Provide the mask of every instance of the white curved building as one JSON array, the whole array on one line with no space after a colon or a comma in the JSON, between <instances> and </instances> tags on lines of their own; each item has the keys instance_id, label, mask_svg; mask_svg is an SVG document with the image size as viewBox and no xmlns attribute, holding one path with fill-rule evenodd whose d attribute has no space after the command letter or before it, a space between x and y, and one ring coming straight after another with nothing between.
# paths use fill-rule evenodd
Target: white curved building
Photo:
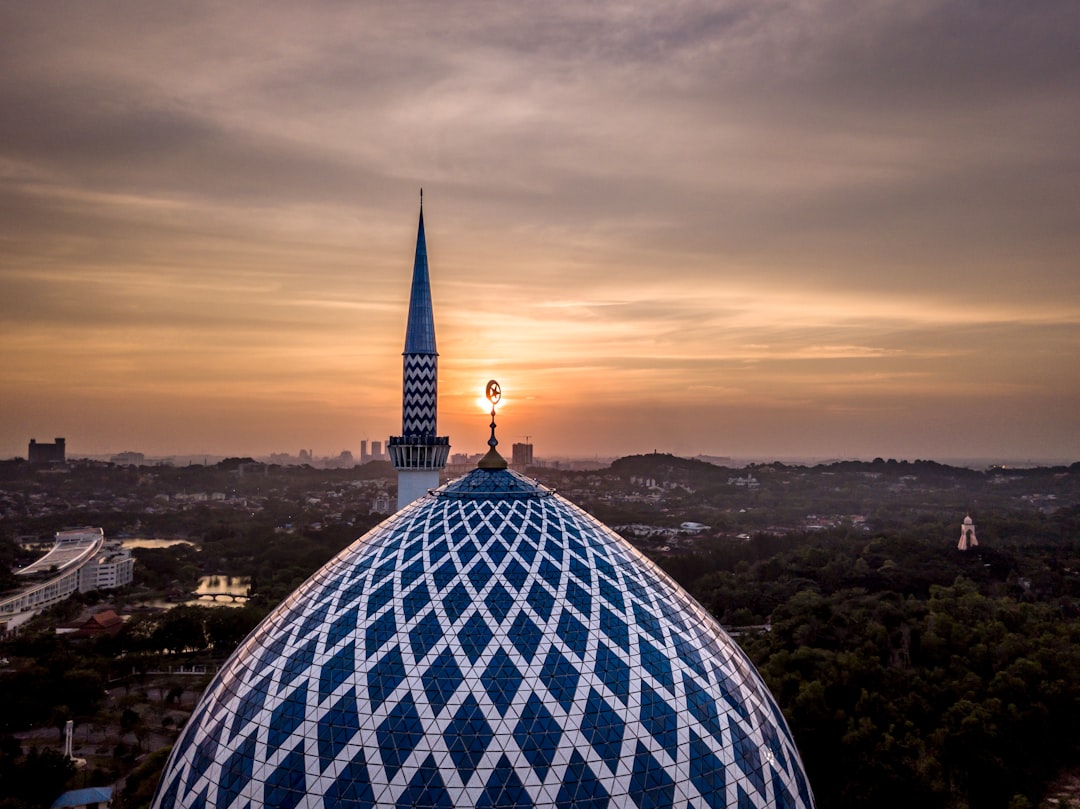
<instances>
[{"instance_id":1,"label":"white curved building","mask_svg":"<svg viewBox=\"0 0 1080 809\"><path fill-rule=\"evenodd\" d=\"M106 542L102 528L87 527L55 533L55 546L47 553L29 566L13 572L23 583L19 590L0 598L0 628L11 629L34 614L68 597L77 591L82 592L123 586L132 582L134 561L129 551L124 550L118 542Z\"/></svg>"}]
</instances>

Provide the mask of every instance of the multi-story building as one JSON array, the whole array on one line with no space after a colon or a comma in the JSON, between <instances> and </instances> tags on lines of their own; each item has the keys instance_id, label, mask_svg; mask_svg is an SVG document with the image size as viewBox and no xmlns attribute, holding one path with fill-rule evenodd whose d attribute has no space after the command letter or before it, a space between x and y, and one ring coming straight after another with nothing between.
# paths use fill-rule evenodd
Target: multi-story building
<instances>
[{"instance_id":1,"label":"multi-story building","mask_svg":"<svg viewBox=\"0 0 1080 809\"><path fill-rule=\"evenodd\" d=\"M54 443L39 443L31 437L28 448L28 461L32 464L66 463L66 443L64 437L56 437Z\"/></svg>"}]
</instances>

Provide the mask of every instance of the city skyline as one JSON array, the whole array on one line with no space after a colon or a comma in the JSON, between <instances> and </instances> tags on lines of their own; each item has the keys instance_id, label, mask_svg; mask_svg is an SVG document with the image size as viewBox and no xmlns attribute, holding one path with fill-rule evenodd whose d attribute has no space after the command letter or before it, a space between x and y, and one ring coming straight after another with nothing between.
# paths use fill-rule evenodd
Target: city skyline
<instances>
[{"instance_id":1,"label":"city skyline","mask_svg":"<svg viewBox=\"0 0 1080 809\"><path fill-rule=\"evenodd\" d=\"M439 425L455 452L482 452L488 434L483 384L497 378L506 394L498 416L501 448L531 437L539 456L613 456L654 451L739 457L1080 458L1080 146L1080 57L1072 40L1080 15L1075 3L777 4L688 2L660 9L642 3L532 6L327 4L301 10L283 3L188 6L0 5L0 391L0 457L25 456L28 440L65 436L71 457L135 450L149 455L261 455L304 447L329 455L399 433L401 364L419 189L423 186L440 374Z\"/></svg>"}]
</instances>

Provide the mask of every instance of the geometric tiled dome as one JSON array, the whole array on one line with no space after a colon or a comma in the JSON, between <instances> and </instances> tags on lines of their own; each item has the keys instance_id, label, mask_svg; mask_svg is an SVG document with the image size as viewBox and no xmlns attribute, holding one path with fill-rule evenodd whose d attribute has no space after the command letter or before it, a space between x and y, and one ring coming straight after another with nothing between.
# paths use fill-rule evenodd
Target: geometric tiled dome
<instances>
[{"instance_id":1,"label":"geometric tiled dome","mask_svg":"<svg viewBox=\"0 0 1080 809\"><path fill-rule=\"evenodd\" d=\"M600 522L545 487L509 470L478 469L414 502L341 552L274 610L229 659L203 696L167 763L154 803L156 809L252 807L477 807L583 807L812 809L813 802L801 762L784 720L753 666L715 620L663 572Z\"/></svg>"}]
</instances>

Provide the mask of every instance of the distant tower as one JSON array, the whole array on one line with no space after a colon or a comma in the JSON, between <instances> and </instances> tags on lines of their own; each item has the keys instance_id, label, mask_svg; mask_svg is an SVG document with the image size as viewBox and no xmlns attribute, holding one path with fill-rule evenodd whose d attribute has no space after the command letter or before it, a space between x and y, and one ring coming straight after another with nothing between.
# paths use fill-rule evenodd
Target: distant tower
<instances>
[{"instance_id":1,"label":"distant tower","mask_svg":"<svg viewBox=\"0 0 1080 809\"><path fill-rule=\"evenodd\" d=\"M965 551L977 546L979 544L976 538L975 529L971 516L966 516L963 522L962 527L961 535L957 546L959 550Z\"/></svg>"},{"instance_id":2,"label":"distant tower","mask_svg":"<svg viewBox=\"0 0 1080 809\"><path fill-rule=\"evenodd\" d=\"M361 464L365 464L369 461L368 446L368 440L361 440Z\"/></svg>"},{"instance_id":3,"label":"distant tower","mask_svg":"<svg viewBox=\"0 0 1080 809\"><path fill-rule=\"evenodd\" d=\"M57 463L62 464L66 462L66 443L64 437L57 437L54 444L38 443L33 437L28 444L28 462L32 464L46 464Z\"/></svg>"},{"instance_id":4,"label":"distant tower","mask_svg":"<svg viewBox=\"0 0 1080 809\"><path fill-rule=\"evenodd\" d=\"M390 437L388 443L390 459L398 473L398 510L439 485L439 472L445 467L450 447L448 437L437 437L437 355L423 216L421 191L421 203L403 362L402 435Z\"/></svg>"}]
</instances>

